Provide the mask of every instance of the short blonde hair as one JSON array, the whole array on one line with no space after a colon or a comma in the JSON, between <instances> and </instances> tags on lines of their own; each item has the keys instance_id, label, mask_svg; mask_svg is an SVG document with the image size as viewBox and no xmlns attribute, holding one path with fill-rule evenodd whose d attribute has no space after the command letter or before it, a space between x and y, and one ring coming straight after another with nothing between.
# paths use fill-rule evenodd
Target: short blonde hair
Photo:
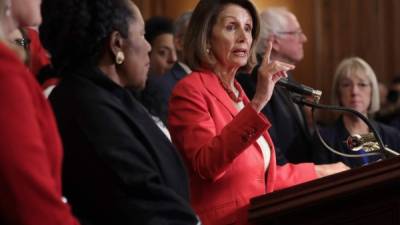
<instances>
[{"instance_id":1,"label":"short blonde hair","mask_svg":"<svg viewBox=\"0 0 400 225\"><path fill-rule=\"evenodd\" d=\"M247 10L251 16L253 21L253 25L252 36L253 40L250 52L250 56L246 65L240 68L249 71L256 65L257 61L255 51L255 47L258 39L260 27L258 14L253 4L248 0L200 0L193 13L185 35L183 51L184 62L193 70L211 69L216 62L207 52L207 47L210 41L212 29L220 12L221 12L227 4L234 4L240 6Z\"/></svg>"},{"instance_id":2,"label":"short blonde hair","mask_svg":"<svg viewBox=\"0 0 400 225\"><path fill-rule=\"evenodd\" d=\"M333 81L332 92L332 103L336 105L340 105L340 100L339 85L340 81L346 76L351 76L357 72L361 72L366 75L371 84L371 100L368 111L371 115L372 114L379 110L380 106L379 92L377 79L375 74L373 70L369 64L361 58L357 57L351 57L345 59L341 61L336 70Z\"/></svg>"}]
</instances>

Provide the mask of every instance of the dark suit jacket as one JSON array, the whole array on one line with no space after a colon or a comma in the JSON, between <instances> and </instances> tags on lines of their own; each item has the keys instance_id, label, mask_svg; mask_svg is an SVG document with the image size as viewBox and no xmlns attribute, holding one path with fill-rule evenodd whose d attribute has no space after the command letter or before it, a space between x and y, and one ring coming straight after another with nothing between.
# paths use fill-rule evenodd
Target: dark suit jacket
<instances>
[{"instance_id":1,"label":"dark suit jacket","mask_svg":"<svg viewBox=\"0 0 400 225\"><path fill-rule=\"evenodd\" d=\"M161 81L163 82L164 88L164 93L168 100L171 95L172 91L175 86L177 82L187 75L186 71L181 67L179 63L175 63L175 64L171 69L171 70L167 72L163 77L162 75Z\"/></svg>"},{"instance_id":2,"label":"dark suit jacket","mask_svg":"<svg viewBox=\"0 0 400 225\"><path fill-rule=\"evenodd\" d=\"M358 154L350 150L345 143L345 141L350 135L343 123L342 117L336 121L334 125L328 127L320 128L321 136L328 145L338 151L349 154ZM322 164L339 162L340 161L352 168L361 167L364 163L361 158L350 158L341 156L329 151L323 147L316 135L314 137L314 142L313 157L316 164ZM374 127L376 128L382 139L383 143L393 150L400 150L400 133L395 129L384 124L373 121L371 121ZM381 156L369 156L368 159L369 162L373 162L379 160Z\"/></svg>"},{"instance_id":3,"label":"dark suit jacket","mask_svg":"<svg viewBox=\"0 0 400 225\"><path fill-rule=\"evenodd\" d=\"M189 204L189 194L187 173L178 153L138 102L131 97L130 93L110 80L98 69L92 68L69 74L55 89L50 98L56 115L65 150L65 159L63 173L63 186L65 194L72 206L74 212L79 218L92 224L196 224L197 219Z\"/></svg>"},{"instance_id":4,"label":"dark suit jacket","mask_svg":"<svg viewBox=\"0 0 400 225\"><path fill-rule=\"evenodd\" d=\"M290 93L283 88L276 86L269 102L262 110L271 123L272 127L268 130L275 146L277 161L278 164L282 165L288 162L294 163L305 162L311 162L312 160L311 148L312 148L311 136L305 122L303 111L302 107L298 107L299 111L295 111L297 107L290 97ZM250 99L254 96L256 87L258 66L253 71L251 75L243 73L237 74L237 79ZM289 78L293 83L294 81L290 76Z\"/></svg>"},{"instance_id":5,"label":"dark suit jacket","mask_svg":"<svg viewBox=\"0 0 400 225\"><path fill-rule=\"evenodd\" d=\"M149 111L149 112L158 117L166 124L167 123L168 107L169 99L171 95L173 89L176 83L186 75L187 75L186 71L178 64L180 63L175 63L173 67L165 75L157 77L152 76L148 78L147 82L146 87L139 95L139 99L143 104Z\"/></svg>"}]
</instances>

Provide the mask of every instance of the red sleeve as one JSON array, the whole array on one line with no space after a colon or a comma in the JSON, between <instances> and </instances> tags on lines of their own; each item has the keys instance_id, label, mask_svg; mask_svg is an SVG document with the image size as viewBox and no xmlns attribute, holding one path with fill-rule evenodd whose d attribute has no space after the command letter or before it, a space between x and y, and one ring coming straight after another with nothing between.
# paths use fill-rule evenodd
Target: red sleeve
<instances>
[{"instance_id":1,"label":"red sleeve","mask_svg":"<svg viewBox=\"0 0 400 225\"><path fill-rule=\"evenodd\" d=\"M0 102L2 106L0 114L0 218L5 224L22 225L53 225L58 224L69 225L78 223L71 213L68 205L62 202L60 174L62 172L53 168L61 169L61 149L49 149L46 145L42 127L44 120L40 121L38 119L42 105L38 104L36 91L40 92L40 88L34 89L31 85L37 85L28 71L16 57L7 50L4 46L0 45Z\"/></svg>"},{"instance_id":2,"label":"red sleeve","mask_svg":"<svg viewBox=\"0 0 400 225\"><path fill-rule=\"evenodd\" d=\"M266 129L270 124L249 105L242 110L233 118L224 114L225 109L221 109L218 102L211 96L206 100L207 93L202 92L201 88L195 88L202 85L190 83L192 81L178 83L172 94L169 106L169 115L168 122L171 135L173 142L180 150L188 165L189 169L204 179L217 180L223 176L228 166L233 162L235 158L256 140ZM210 108L215 109L212 113Z\"/></svg>"},{"instance_id":3,"label":"red sleeve","mask_svg":"<svg viewBox=\"0 0 400 225\"><path fill-rule=\"evenodd\" d=\"M277 166L277 168L274 185L274 190L277 190L289 187L295 185L299 184L316 179L317 175L315 171L315 165L312 163L306 163L294 164L288 163L283 166Z\"/></svg>"}]
</instances>

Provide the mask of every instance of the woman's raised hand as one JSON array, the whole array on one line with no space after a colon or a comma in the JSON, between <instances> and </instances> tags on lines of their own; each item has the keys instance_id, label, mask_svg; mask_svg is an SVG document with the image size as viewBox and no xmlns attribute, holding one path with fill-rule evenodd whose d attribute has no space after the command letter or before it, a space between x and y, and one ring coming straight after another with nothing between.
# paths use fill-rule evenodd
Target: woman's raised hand
<instances>
[{"instance_id":1,"label":"woman's raised hand","mask_svg":"<svg viewBox=\"0 0 400 225\"><path fill-rule=\"evenodd\" d=\"M267 48L265 53L261 64L258 70L258 75L256 88L256 92L252 100L251 99L251 104L256 111L260 112L261 110L271 98L273 91L275 85L278 80L283 77L287 77L286 71L294 69L295 67L294 65L286 63L280 61L270 60L270 56L272 49L272 42L268 42Z\"/></svg>"}]
</instances>

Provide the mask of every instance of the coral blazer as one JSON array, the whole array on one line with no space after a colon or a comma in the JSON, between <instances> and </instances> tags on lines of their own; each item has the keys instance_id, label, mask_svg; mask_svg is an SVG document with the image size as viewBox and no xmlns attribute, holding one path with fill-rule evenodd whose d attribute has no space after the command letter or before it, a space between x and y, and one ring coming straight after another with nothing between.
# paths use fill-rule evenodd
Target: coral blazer
<instances>
[{"instance_id":1,"label":"coral blazer","mask_svg":"<svg viewBox=\"0 0 400 225\"><path fill-rule=\"evenodd\" d=\"M170 100L168 121L172 139L182 154L187 164L190 173L191 203L205 225L242 224L247 224L247 208L250 198L316 178L313 164L287 164L281 167L276 165L274 147L267 130L271 126L268 120L262 114L258 113L250 106L249 101L240 87L240 91L244 98L245 107L239 112L232 101L219 82L217 75L210 72L194 72L181 80L174 89ZM268 168L264 168L264 161L262 152L256 141L262 134L270 146L270 162Z\"/></svg>"}]
</instances>

